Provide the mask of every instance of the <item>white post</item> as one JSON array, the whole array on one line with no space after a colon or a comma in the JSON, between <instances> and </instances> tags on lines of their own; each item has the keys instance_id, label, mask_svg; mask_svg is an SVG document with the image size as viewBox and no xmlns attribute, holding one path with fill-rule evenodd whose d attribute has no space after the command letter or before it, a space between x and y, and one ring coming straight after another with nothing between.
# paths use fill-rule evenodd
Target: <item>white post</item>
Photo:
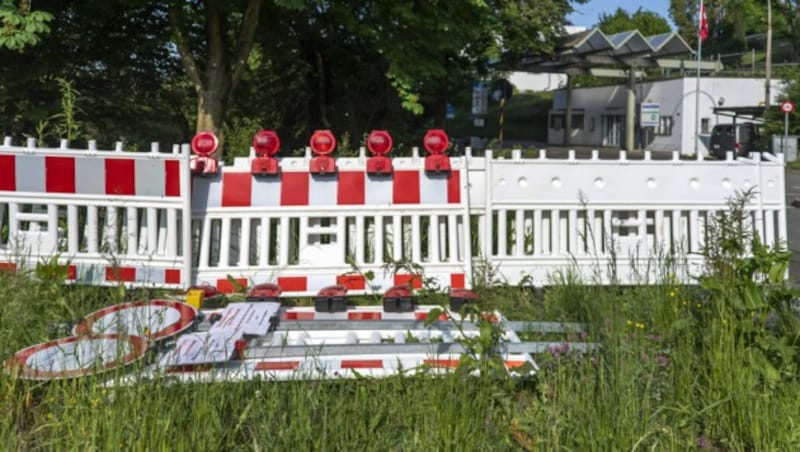
<instances>
[{"instance_id":1,"label":"white post","mask_svg":"<svg viewBox=\"0 0 800 452\"><path fill-rule=\"evenodd\" d=\"M182 262L181 277L181 283L182 287L187 288L191 285L192 277L192 247L191 232L192 214L191 177L190 162L191 154L189 149L189 145L181 145L180 176L180 190L182 198L181 239Z\"/></svg>"}]
</instances>

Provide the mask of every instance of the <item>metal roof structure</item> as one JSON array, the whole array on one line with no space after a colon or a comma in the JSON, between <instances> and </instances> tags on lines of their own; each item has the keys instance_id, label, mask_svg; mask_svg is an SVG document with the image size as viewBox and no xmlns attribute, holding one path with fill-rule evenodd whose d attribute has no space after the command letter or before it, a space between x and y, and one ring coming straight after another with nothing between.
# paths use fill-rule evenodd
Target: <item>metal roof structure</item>
<instances>
[{"instance_id":1,"label":"metal roof structure","mask_svg":"<svg viewBox=\"0 0 800 452\"><path fill-rule=\"evenodd\" d=\"M676 31L647 37L636 30L607 35L597 28L566 36L557 46L554 53L545 55L534 55L525 57L514 66L515 70L538 73L563 73L572 74L591 73L592 68L675 68L675 61L665 61L666 57L689 54L694 51ZM712 70L718 69L715 63L701 64L701 69Z\"/></svg>"},{"instance_id":2,"label":"metal roof structure","mask_svg":"<svg viewBox=\"0 0 800 452\"><path fill-rule=\"evenodd\" d=\"M756 122L764 123L764 115L767 109L763 104L758 106L745 106L723 107L715 107L712 111L716 114L733 118L734 123L740 118ZM777 106L773 106L773 109L777 110Z\"/></svg>"},{"instance_id":3,"label":"metal roof structure","mask_svg":"<svg viewBox=\"0 0 800 452\"><path fill-rule=\"evenodd\" d=\"M572 75L589 74L600 77L627 78L627 100L625 131L625 148L631 151L634 147L635 111L636 100L634 90L637 77L646 77L645 69L686 69L716 71L723 69L721 63L712 61L707 62L697 61L692 58L675 58L678 56L692 54L693 50L679 34L672 32L645 37L638 29L608 35L598 28L594 28L566 36L551 53L527 56L512 65L511 70L538 73L563 73L568 75L564 144L569 145L570 137L572 111L571 107Z\"/></svg>"}]
</instances>

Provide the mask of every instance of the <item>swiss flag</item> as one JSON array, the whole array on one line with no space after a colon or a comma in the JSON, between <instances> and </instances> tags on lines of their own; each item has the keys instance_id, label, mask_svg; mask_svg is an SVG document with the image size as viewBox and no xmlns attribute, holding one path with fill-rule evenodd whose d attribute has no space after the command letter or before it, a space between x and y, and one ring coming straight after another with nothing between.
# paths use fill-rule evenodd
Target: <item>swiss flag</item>
<instances>
[{"instance_id":1,"label":"swiss flag","mask_svg":"<svg viewBox=\"0 0 800 452\"><path fill-rule=\"evenodd\" d=\"M709 34L709 30L705 7L703 2L701 0L700 4L699 15L699 27L698 34L700 41L704 41L708 38Z\"/></svg>"}]
</instances>

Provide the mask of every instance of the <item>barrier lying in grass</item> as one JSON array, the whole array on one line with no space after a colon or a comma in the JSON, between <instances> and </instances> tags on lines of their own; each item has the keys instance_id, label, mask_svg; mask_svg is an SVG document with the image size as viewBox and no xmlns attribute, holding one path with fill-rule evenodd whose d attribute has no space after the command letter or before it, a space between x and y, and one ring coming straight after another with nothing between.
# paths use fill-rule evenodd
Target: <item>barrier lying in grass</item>
<instances>
[{"instance_id":1,"label":"barrier lying in grass","mask_svg":"<svg viewBox=\"0 0 800 452\"><path fill-rule=\"evenodd\" d=\"M493 153L446 157L447 137L440 131L426 135L427 156L388 158L392 140L385 132L368 141L373 157L332 158L336 140L328 133L316 133L304 157L278 157L277 137L264 132L256 136L252 157L238 158L232 166L218 166L212 155L217 142L211 134L199 135L193 142L196 155L191 157L188 144L163 154L155 144L150 152L97 151L93 142L87 150L37 148L34 140L16 147L7 138L0 150L0 264L9 270L47 260L55 253L72 281L178 288L205 282L227 293L267 280L279 285L287 295L308 296L331 284L344 284L354 293L379 294L399 283L468 289L475 282L545 285L550 273L570 267L592 283L651 283L659 279L652 261L677 256L687 259L675 272L685 282L693 266L701 266L707 226L735 192L754 189L759 193L747 203L750 225L768 246L786 240L785 190L782 157L766 154L722 161L681 160L677 152L668 160L653 159L650 152L633 161L623 150L612 160L601 160L597 151L582 159L571 151L563 158L550 158L543 149L536 158L523 158L522 151L513 151L508 158L495 158Z\"/></svg>"},{"instance_id":2,"label":"barrier lying in grass","mask_svg":"<svg viewBox=\"0 0 800 452\"><path fill-rule=\"evenodd\" d=\"M111 379L114 384L150 378L171 378L183 381L233 381L259 378L275 380L375 377L403 374L436 374L460 369L470 373L501 373L519 377L533 375L538 368L531 354L558 351L586 352L595 349L595 344L559 342L523 342L517 333L523 331L560 334L581 331L581 325L537 322L508 322L498 313L482 313L476 308L474 293L456 290L451 293L450 307L417 306L412 293L406 286L393 288L384 299L383 306L348 306L345 298L347 291L343 286L326 288L315 298L315 307L282 307L277 297L281 291L275 286L268 300L251 291L250 301L231 303L223 308L197 310L187 303L167 300L127 303L103 309L87 315L73 330L75 335L26 348L13 355L6 363L8 371L24 379L53 380L86 376L120 369L145 359L145 364L137 370Z\"/></svg>"}]
</instances>

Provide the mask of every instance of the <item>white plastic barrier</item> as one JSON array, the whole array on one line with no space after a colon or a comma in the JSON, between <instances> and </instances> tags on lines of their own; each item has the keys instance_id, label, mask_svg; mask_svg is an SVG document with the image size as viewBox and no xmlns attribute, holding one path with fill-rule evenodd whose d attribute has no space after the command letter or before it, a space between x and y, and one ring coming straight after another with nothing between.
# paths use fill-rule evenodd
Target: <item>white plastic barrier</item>
<instances>
[{"instance_id":1,"label":"white plastic barrier","mask_svg":"<svg viewBox=\"0 0 800 452\"><path fill-rule=\"evenodd\" d=\"M408 282L422 288L424 279L440 287L471 287L475 278L490 282L547 284L555 270L575 269L586 283L652 283L662 277L659 259L671 253L685 257L690 265L674 268L684 282L701 263L706 227L715 212L726 209L729 197L753 187L758 193L747 208L752 214L752 226L770 246L787 239L783 158L769 155L725 161L681 160L676 152L670 160L629 160L623 151L614 159L599 159L596 150L589 159L547 157L545 150L532 159L515 150L509 159L495 158L490 150L484 157L451 157L451 172L427 172L421 156L392 159L392 174L368 175L364 152L358 157L336 159L336 173L319 175L310 173L311 156L278 159L280 172L274 175L251 175L253 157L238 159L232 167L222 167L218 174L190 177L188 145L164 155L155 149L145 153L89 150L39 149L31 140L26 147L13 147L7 138L0 149L0 268L15 268L48 260L55 254L68 266L70 280L104 284L120 281L131 284L180 287L208 283L224 291L263 282L277 282L287 294L309 295L330 284L344 284L354 293L380 293L392 285Z\"/></svg>"},{"instance_id":2,"label":"white plastic barrier","mask_svg":"<svg viewBox=\"0 0 800 452\"><path fill-rule=\"evenodd\" d=\"M678 278L688 282L703 261L701 254L705 241L705 229L715 212L727 209L729 198L752 187L758 192L747 208L752 214L752 224L766 244L773 245L786 239L784 171L782 158L754 153L753 159L703 160L681 160L677 152L668 160L652 160L648 151L642 160L628 160L624 150L616 160L601 160L594 150L591 159L576 159L574 151L570 151L567 159L548 159L545 150L536 158L522 159L520 151L514 151L511 159L493 159L490 150L485 158L470 158L471 211L479 216L480 260L475 262L498 274L497 278L513 284L524 282L540 285L547 284L555 270L576 269L585 282L607 283L613 280L623 284L650 283L663 279L664 257L671 254L687 259L688 266L677 265Z\"/></svg>"},{"instance_id":3,"label":"white plastic barrier","mask_svg":"<svg viewBox=\"0 0 800 452\"><path fill-rule=\"evenodd\" d=\"M173 147L172 153L160 153L155 142L150 152L123 152L119 142L115 151L98 151L93 141L87 150L69 149L65 140L58 149L37 148L34 140L28 140L27 146L14 146L7 137L0 148L0 264L6 269L18 270L55 259L67 268L67 280L96 284L123 283L169 287L186 287L190 281L190 254L182 252L189 248L189 204L190 181L188 148Z\"/></svg>"},{"instance_id":4,"label":"white plastic barrier","mask_svg":"<svg viewBox=\"0 0 800 452\"><path fill-rule=\"evenodd\" d=\"M223 291L234 290L230 277L244 287L261 282L275 282L287 293L295 295L315 294L323 287L341 283L354 292L381 293L393 285L409 282L420 289L427 278L441 287L466 288L471 270L468 212L461 179L463 159L453 159L450 173L428 173L424 171L424 159L417 157L393 159L394 171L389 175L367 175L365 157L336 159L338 170L333 174L318 175L309 173L310 157L279 159L280 174L265 176L251 175L250 159L237 159L236 164L211 177L195 177L194 182L192 227L196 281L213 285ZM422 266L405 265L396 271L393 267L396 262L416 263Z\"/></svg>"}]
</instances>

